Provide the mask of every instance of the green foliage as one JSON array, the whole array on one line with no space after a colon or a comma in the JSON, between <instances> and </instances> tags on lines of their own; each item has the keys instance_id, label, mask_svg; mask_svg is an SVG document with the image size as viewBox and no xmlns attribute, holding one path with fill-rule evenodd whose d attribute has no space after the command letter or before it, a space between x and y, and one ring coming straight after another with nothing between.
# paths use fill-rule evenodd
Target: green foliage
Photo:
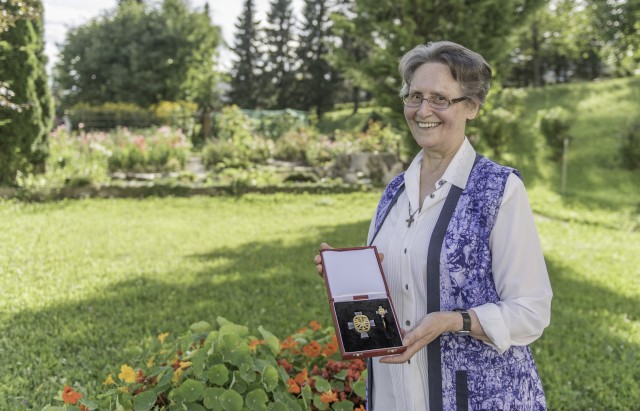
<instances>
[{"instance_id":1,"label":"green foliage","mask_svg":"<svg viewBox=\"0 0 640 411\"><path fill-rule=\"evenodd\" d=\"M111 148L111 155L108 159L108 167L111 172L117 171L132 172L166 172L179 170L184 168L191 146L181 130L174 130L168 127L162 127L157 129L152 129L133 132L126 128L120 128L114 131L111 135L113 139Z\"/></svg>"},{"instance_id":2,"label":"green foliage","mask_svg":"<svg viewBox=\"0 0 640 411\"><path fill-rule=\"evenodd\" d=\"M272 109L284 109L294 106L295 90L297 84L294 69L297 63L296 61L294 37L295 22L291 0L275 0L270 3L270 9L267 15L267 26L264 30L264 46L267 50L261 82L262 86L260 97L265 107Z\"/></svg>"},{"instance_id":3,"label":"green foliage","mask_svg":"<svg viewBox=\"0 0 640 411\"><path fill-rule=\"evenodd\" d=\"M67 108L79 103L98 105L109 102L128 102L144 107L164 101L175 101L188 100L201 105L215 97L213 79L217 78L213 63L221 36L218 27L212 25L208 16L199 11L191 11L185 0L164 0L154 5L131 1L122 2L117 8L85 25L70 30L62 46L61 58L56 67L55 78L57 87L64 92L62 99L62 108Z\"/></svg>"},{"instance_id":4,"label":"green foliage","mask_svg":"<svg viewBox=\"0 0 640 411\"><path fill-rule=\"evenodd\" d=\"M628 122L626 128L621 132L620 156L624 167L631 170L635 170L640 168L640 118L636 117Z\"/></svg>"},{"instance_id":5,"label":"green foliage","mask_svg":"<svg viewBox=\"0 0 640 411\"><path fill-rule=\"evenodd\" d=\"M118 103L109 102L97 105L92 105L88 103L79 103L75 105L68 110L69 119L74 129L81 127L87 130L109 130L118 127L124 127L143 128L161 124L161 118L152 110L146 109L135 104L122 102Z\"/></svg>"},{"instance_id":6,"label":"green foliage","mask_svg":"<svg viewBox=\"0 0 640 411\"><path fill-rule=\"evenodd\" d=\"M273 142L256 134L251 121L238 106L233 105L224 107L216 117L213 129L215 137L206 143L202 151L203 160L206 166L219 168L230 167L245 167L252 163L264 163L271 155Z\"/></svg>"},{"instance_id":7,"label":"green foliage","mask_svg":"<svg viewBox=\"0 0 640 411\"><path fill-rule=\"evenodd\" d=\"M540 132L544 137L550 151L550 155L553 160L560 160L563 154L564 140L570 138L569 131L571 127L571 115L569 111L560 106L550 108L538 111L537 116L537 125Z\"/></svg>"},{"instance_id":8,"label":"green foliage","mask_svg":"<svg viewBox=\"0 0 640 411\"><path fill-rule=\"evenodd\" d=\"M469 2L458 1L436 2L425 0L355 0L347 21L342 17L335 19L344 37L348 35L354 45L366 48L368 57L364 58L361 53L350 53L351 49L342 49L339 44L333 51L340 67L352 67L344 74L357 85L372 93L379 105L391 109L395 116L394 126L399 127L404 123L398 101L398 93L401 87L397 65L401 56L415 46L430 41L445 39L457 42L483 55L491 65L502 61L510 46L504 39L531 13L545 3L540 0L512 0L508 1L488 0Z\"/></svg>"},{"instance_id":9,"label":"green foliage","mask_svg":"<svg viewBox=\"0 0 640 411\"><path fill-rule=\"evenodd\" d=\"M490 93L485 104L475 120L469 124L468 130L471 141L479 148L487 148L492 151L494 156L499 160L504 153L509 151L512 141L518 138L522 133L520 126L520 117L524 109L523 100L526 93L521 89L514 89L506 88Z\"/></svg>"},{"instance_id":10,"label":"green foliage","mask_svg":"<svg viewBox=\"0 0 640 411\"><path fill-rule=\"evenodd\" d=\"M46 60L44 53L43 26L41 14L42 8L42 1L31 1L24 3L11 1L3 5L2 19L0 24L4 26L0 33L0 104L1 115L0 127L0 185L14 185L17 172L42 171L48 152L48 147L46 137L52 126L53 114L53 104L45 70ZM25 7L28 13L22 15Z\"/></svg>"},{"instance_id":11,"label":"green foliage","mask_svg":"<svg viewBox=\"0 0 640 411\"><path fill-rule=\"evenodd\" d=\"M256 109L260 100L261 87L258 71L260 67L259 61L258 40L258 31L256 19L254 14L255 10L254 0L244 0L242 13L239 17L236 26L236 38L233 51L237 56L232 73L231 80L231 89L229 96L233 103L243 108L252 109Z\"/></svg>"}]
</instances>

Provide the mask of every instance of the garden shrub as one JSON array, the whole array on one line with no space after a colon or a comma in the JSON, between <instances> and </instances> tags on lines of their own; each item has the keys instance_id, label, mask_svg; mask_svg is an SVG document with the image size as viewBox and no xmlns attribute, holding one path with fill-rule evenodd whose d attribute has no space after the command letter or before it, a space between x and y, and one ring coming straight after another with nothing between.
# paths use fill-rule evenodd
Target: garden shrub
<instances>
[{"instance_id":1,"label":"garden shrub","mask_svg":"<svg viewBox=\"0 0 640 411\"><path fill-rule=\"evenodd\" d=\"M147 109L131 103L117 102L119 103L105 103L101 105L91 105L87 103L79 103L70 108L68 112L69 119L74 129L78 128L81 124L85 130L104 130L113 129L120 126L123 127L144 128L159 125L161 121L152 110Z\"/></svg>"},{"instance_id":2,"label":"garden shrub","mask_svg":"<svg viewBox=\"0 0 640 411\"><path fill-rule=\"evenodd\" d=\"M523 112L524 108L524 99L525 93L523 89L507 88L499 89L489 94L487 100L474 120L469 125L469 138L479 150L488 149L492 150L496 158L500 158L503 153L507 152L512 141L519 136L521 132L519 119Z\"/></svg>"},{"instance_id":3,"label":"garden shrub","mask_svg":"<svg viewBox=\"0 0 640 411\"><path fill-rule=\"evenodd\" d=\"M624 167L630 170L634 170L640 168L640 117L636 117L628 122L621 134L621 142L619 150L621 156L622 164Z\"/></svg>"},{"instance_id":4,"label":"garden shrub","mask_svg":"<svg viewBox=\"0 0 640 411\"><path fill-rule=\"evenodd\" d=\"M225 106L215 118L213 129L215 137L207 142L203 148L203 160L206 166L218 168L231 167L245 167L252 163L263 163L271 157L273 142L257 135L250 120L238 106Z\"/></svg>"},{"instance_id":5,"label":"garden shrub","mask_svg":"<svg viewBox=\"0 0 640 411\"><path fill-rule=\"evenodd\" d=\"M569 131L571 126L570 119L570 113L565 109L559 106L548 109L544 109L537 112L537 118L536 123L541 134L543 135L551 153L550 155L551 159L557 161L561 159L563 154L565 138L570 138Z\"/></svg>"},{"instance_id":6,"label":"garden shrub","mask_svg":"<svg viewBox=\"0 0 640 411\"><path fill-rule=\"evenodd\" d=\"M105 378L102 392L89 395L79 387L64 386L57 399L65 405L45 407L43 411L82 410L184 410L271 410L364 410L365 384L366 378L365 365L362 360L340 361L338 343L331 328L324 328L314 321L282 341L262 327L258 327L259 337L251 336L247 327L232 323L218 316L216 328L203 321L191 325L190 330L173 343L169 342L167 332L148 342L141 357L130 365L124 364Z\"/></svg>"},{"instance_id":7,"label":"garden shrub","mask_svg":"<svg viewBox=\"0 0 640 411\"><path fill-rule=\"evenodd\" d=\"M176 171L184 168L191 147L188 140L181 130L175 130L165 126L158 128L153 128L134 132L126 128L119 128L110 134L113 139L112 153L108 160L108 169L112 172L116 171L131 172L165 172Z\"/></svg>"}]
</instances>

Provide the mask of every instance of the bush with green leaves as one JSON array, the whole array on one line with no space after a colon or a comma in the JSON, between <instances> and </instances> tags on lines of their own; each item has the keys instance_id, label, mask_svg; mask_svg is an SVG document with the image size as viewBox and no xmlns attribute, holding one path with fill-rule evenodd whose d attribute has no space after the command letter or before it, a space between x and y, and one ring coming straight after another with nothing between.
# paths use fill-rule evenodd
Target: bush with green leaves
<instances>
[{"instance_id":1,"label":"bush with green leaves","mask_svg":"<svg viewBox=\"0 0 640 411\"><path fill-rule=\"evenodd\" d=\"M570 138L569 132L571 125L570 121L571 117L569 111L559 106L556 106L549 109L538 110L537 115L536 123L540 132L544 137L550 152L551 159L556 161L562 158L564 147L564 140Z\"/></svg>"},{"instance_id":2,"label":"bush with green leaves","mask_svg":"<svg viewBox=\"0 0 640 411\"><path fill-rule=\"evenodd\" d=\"M119 128L111 133L111 154L108 160L108 167L111 172L117 171L128 172L167 172L180 170L184 167L191 148L191 144L181 130L164 126L162 127L133 131L126 128Z\"/></svg>"},{"instance_id":3,"label":"bush with green leaves","mask_svg":"<svg viewBox=\"0 0 640 411\"><path fill-rule=\"evenodd\" d=\"M623 166L631 171L640 168L640 117L636 117L628 122L621 134L621 142L619 150Z\"/></svg>"},{"instance_id":4,"label":"bush with green leaves","mask_svg":"<svg viewBox=\"0 0 640 411\"><path fill-rule=\"evenodd\" d=\"M137 105L132 103L118 102L100 104L98 105L93 105L86 103L79 103L75 105L68 110L69 119L74 129L76 129L80 126L86 130L109 130L118 127L124 127L143 128L161 124L161 121L152 110Z\"/></svg>"},{"instance_id":5,"label":"bush with green leaves","mask_svg":"<svg viewBox=\"0 0 640 411\"><path fill-rule=\"evenodd\" d=\"M272 156L273 142L258 135L249 118L237 105L225 106L220 113L214 117L213 132L215 137L207 142L203 148L202 153L204 164L210 168L245 167L252 163L263 163Z\"/></svg>"},{"instance_id":6,"label":"bush with green leaves","mask_svg":"<svg viewBox=\"0 0 640 411\"><path fill-rule=\"evenodd\" d=\"M508 150L511 143L520 133L520 117L524 109L523 101L525 94L524 90L511 88L505 88L496 90L489 94L486 102L481 109L475 120L469 124L469 137L480 150L486 149L490 149L495 157L499 158Z\"/></svg>"},{"instance_id":7,"label":"bush with green leaves","mask_svg":"<svg viewBox=\"0 0 640 411\"><path fill-rule=\"evenodd\" d=\"M217 317L217 328L204 321L192 324L187 332L173 343L167 340L168 334L164 333L147 343L137 365L122 364L119 373L113 372L105 377L103 392L92 395L83 394L81 388L65 385L58 398L62 406L44 406L43 411L75 411L110 410L119 411L175 410L276 411L327 410L344 411L364 410L366 372L362 360L340 361L337 340L331 328L323 328L316 320L282 341L262 327L258 327L259 338L251 336L248 328Z\"/></svg>"}]
</instances>

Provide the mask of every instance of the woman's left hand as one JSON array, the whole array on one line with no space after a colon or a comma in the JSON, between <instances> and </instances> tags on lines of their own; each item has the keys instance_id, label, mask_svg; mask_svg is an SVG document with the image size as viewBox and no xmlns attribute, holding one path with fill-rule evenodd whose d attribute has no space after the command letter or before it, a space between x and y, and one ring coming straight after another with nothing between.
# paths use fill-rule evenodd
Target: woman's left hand
<instances>
[{"instance_id":1,"label":"woman's left hand","mask_svg":"<svg viewBox=\"0 0 640 411\"><path fill-rule=\"evenodd\" d=\"M440 335L446 332L454 331L461 328L461 318L459 313L451 312L433 312L424 317L416 327L410 331L405 333L402 344L408 348L403 354L382 357L379 363L398 364L407 362L413 355Z\"/></svg>"}]
</instances>

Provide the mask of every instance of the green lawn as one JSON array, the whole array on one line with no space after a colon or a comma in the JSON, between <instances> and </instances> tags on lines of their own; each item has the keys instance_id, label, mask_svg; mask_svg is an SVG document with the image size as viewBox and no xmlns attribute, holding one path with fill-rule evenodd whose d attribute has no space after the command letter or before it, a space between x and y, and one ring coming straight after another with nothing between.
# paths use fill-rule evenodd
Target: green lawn
<instances>
[{"instance_id":1,"label":"green lawn","mask_svg":"<svg viewBox=\"0 0 640 411\"><path fill-rule=\"evenodd\" d=\"M175 336L184 332L192 322L223 316L256 330L259 324L282 338L314 319L329 325L329 311L322 280L315 274L312 259L321 240L337 246L362 245L380 193L326 195L248 195L238 198L152 198L141 200L85 200L35 204L0 201L0 410L40 409L67 383L92 394L109 373L117 372L122 363L134 363L144 341L166 331ZM622 171L616 163L616 137L626 118L640 112L637 94L639 78L547 88L529 93L523 135L515 139L513 150L504 158L522 170L537 220L554 292L552 323L540 340L532 344L551 410L623 410L640 408L640 171ZM559 196L559 166L545 160L541 137L534 134L531 122L538 108L558 104L572 109L575 115L567 195Z\"/></svg>"}]
</instances>

